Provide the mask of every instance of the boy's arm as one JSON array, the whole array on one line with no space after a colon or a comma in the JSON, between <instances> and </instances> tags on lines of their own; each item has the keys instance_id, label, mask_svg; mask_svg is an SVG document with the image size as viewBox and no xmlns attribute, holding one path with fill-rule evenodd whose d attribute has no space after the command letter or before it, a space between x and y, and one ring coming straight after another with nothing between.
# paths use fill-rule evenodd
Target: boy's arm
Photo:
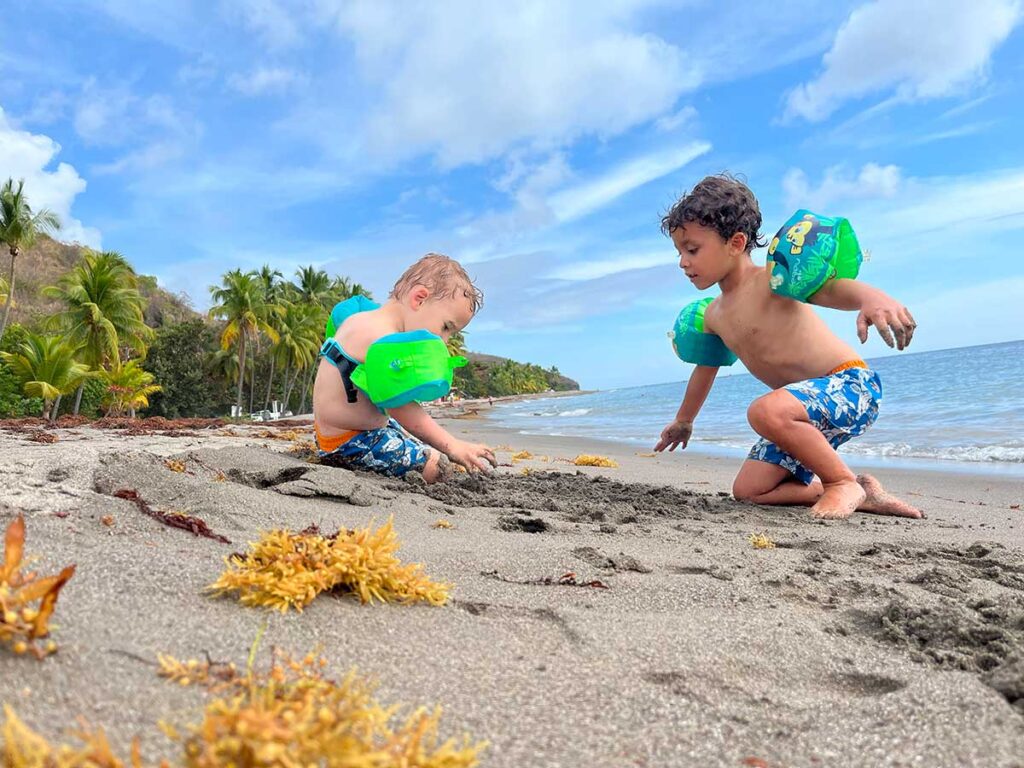
<instances>
[{"instance_id":1,"label":"boy's arm","mask_svg":"<svg viewBox=\"0 0 1024 768\"><path fill-rule=\"evenodd\" d=\"M487 469L486 464L497 465L493 451L485 445L472 443L457 439L441 426L415 401L397 408L389 409L388 413L396 419L402 426L419 439L450 457L454 461L470 470Z\"/></svg>"},{"instance_id":2,"label":"boy's arm","mask_svg":"<svg viewBox=\"0 0 1024 768\"><path fill-rule=\"evenodd\" d=\"M857 321L858 337L862 343L867 341L869 326L874 325L884 342L889 346L902 350L910 344L916 325L915 321L906 307L879 289L858 280L846 279L832 279L808 299L811 304L842 310L859 310Z\"/></svg>"},{"instance_id":3,"label":"boy's arm","mask_svg":"<svg viewBox=\"0 0 1024 768\"><path fill-rule=\"evenodd\" d=\"M689 379L684 397L673 422L664 429L654 450L659 453L667 448L672 452L679 444L685 449L692 433L692 424L711 389L719 368L715 367L697 365Z\"/></svg>"}]
</instances>

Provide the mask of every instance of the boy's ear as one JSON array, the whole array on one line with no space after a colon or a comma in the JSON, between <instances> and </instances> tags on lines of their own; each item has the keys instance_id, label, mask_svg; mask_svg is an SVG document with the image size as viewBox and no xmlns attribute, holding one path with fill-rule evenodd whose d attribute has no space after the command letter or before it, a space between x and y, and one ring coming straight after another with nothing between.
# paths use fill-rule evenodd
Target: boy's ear
<instances>
[{"instance_id":1,"label":"boy's ear","mask_svg":"<svg viewBox=\"0 0 1024 768\"><path fill-rule=\"evenodd\" d=\"M748 239L747 235L741 232L735 232L728 242L729 245L738 251L745 251L748 244Z\"/></svg>"},{"instance_id":2,"label":"boy's ear","mask_svg":"<svg viewBox=\"0 0 1024 768\"><path fill-rule=\"evenodd\" d=\"M415 285L410 291L408 295L412 309L418 310L422 305L430 296L430 291L425 285Z\"/></svg>"}]
</instances>

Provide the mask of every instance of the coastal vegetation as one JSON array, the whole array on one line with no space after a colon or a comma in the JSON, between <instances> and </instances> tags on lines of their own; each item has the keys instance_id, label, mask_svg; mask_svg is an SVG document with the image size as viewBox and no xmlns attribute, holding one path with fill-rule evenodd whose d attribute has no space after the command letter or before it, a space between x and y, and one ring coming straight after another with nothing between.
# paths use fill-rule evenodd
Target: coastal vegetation
<instances>
[{"instance_id":1,"label":"coastal vegetation","mask_svg":"<svg viewBox=\"0 0 1024 768\"><path fill-rule=\"evenodd\" d=\"M0 243L10 258L0 286L0 417L42 416L52 420L63 414L122 416L210 417L270 410L276 402L279 412L307 413L327 316L337 302L356 295L373 296L365 287L348 276L333 276L313 265L299 267L290 280L270 265L252 271L229 269L209 291L211 305L207 314L194 312L187 297L171 295L158 286L156 278L137 273L125 255L60 242L48 236L60 230L60 221L50 210L33 210L23 183L8 179L0 190ZM448 344L452 354L467 355L470 364L456 371L455 392L463 397L493 397L579 388L556 369L466 351L466 336L457 333Z\"/></svg>"}]
</instances>

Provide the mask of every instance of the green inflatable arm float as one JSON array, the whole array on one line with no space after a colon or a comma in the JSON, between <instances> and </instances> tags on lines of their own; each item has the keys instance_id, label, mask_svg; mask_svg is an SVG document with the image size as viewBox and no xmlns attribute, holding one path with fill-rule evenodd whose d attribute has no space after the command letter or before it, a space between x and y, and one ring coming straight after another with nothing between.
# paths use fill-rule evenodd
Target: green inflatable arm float
<instances>
[{"instance_id":1,"label":"green inflatable arm float","mask_svg":"<svg viewBox=\"0 0 1024 768\"><path fill-rule=\"evenodd\" d=\"M707 307L714 299L710 297L691 302L679 313L673 330L669 332L676 355L685 362L703 366L717 367L730 366L736 362L737 356L729 349L718 335L704 331L704 315Z\"/></svg>"},{"instance_id":2,"label":"green inflatable arm float","mask_svg":"<svg viewBox=\"0 0 1024 768\"><path fill-rule=\"evenodd\" d=\"M767 257L771 272L770 285L774 293L805 302L832 278L853 279L857 277L863 257L856 235L848 220L844 218L829 218L800 209L786 222L770 243Z\"/></svg>"},{"instance_id":3,"label":"green inflatable arm float","mask_svg":"<svg viewBox=\"0 0 1024 768\"><path fill-rule=\"evenodd\" d=\"M365 362L355 367L351 374L352 382L366 393L374 404L381 408L396 408L413 401L428 401L443 397L450 391L455 368L467 365L466 357L450 355L446 345L440 337L424 330L386 335L379 339L368 348Z\"/></svg>"}]
</instances>

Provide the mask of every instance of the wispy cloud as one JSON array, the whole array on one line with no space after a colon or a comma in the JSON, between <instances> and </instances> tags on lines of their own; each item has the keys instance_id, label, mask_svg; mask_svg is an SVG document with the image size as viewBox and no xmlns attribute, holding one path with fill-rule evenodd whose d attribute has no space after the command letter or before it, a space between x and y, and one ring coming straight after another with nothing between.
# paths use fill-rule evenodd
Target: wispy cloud
<instances>
[{"instance_id":1,"label":"wispy cloud","mask_svg":"<svg viewBox=\"0 0 1024 768\"><path fill-rule=\"evenodd\" d=\"M968 4L958 0L874 0L855 9L837 33L831 48L823 58L824 70L818 77L797 87L787 96L786 115L814 121L823 120L847 100L893 89L898 100L930 99L950 95L983 78L993 52L1005 40L1021 19L1021 6L1016 0L976 0ZM908 43L908 33L912 34L912 43Z\"/></svg>"},{"instance_id":2,"label":"wispy cloud","mask_svg":"<svg viewBox=\"0 0 1024 768\"><path fill-rule=\"evenodd\" d=\"M559 222L566 222L583 217L605 206L628 192L675 171L711 150L711 143L696 141L683 147L649 154L628 161L599 177L574 187L562 190L549 199L549 204Z\"/></svg>"},{"instance_id":3,"label":"wispy cloud","mask_svg":"<svg viewBox=\"0 0 1024 768\"><path fill-rule=\"evenodd\" d=\"M234 74L229 77L228 84L232 89L246 96L255 96L270 93L283 93L306 83L306 77L300 73L290 69L278 67L259 67L246 74Z\"/></svg>"},{"instance_id":4,"label":"wispy cloud","mask_svg":"<svg viewBox=\"0 0 1024 768\"><path fill-rule=\"evenodd\" d=\"M675 259L671 245L665 245L661 248L639 253L625 253L616 257L598 260L585 259L559 268L545 275L553 279L578 281L595 279L629 271L673 264Z\"/></svg>"}]
</instances>

